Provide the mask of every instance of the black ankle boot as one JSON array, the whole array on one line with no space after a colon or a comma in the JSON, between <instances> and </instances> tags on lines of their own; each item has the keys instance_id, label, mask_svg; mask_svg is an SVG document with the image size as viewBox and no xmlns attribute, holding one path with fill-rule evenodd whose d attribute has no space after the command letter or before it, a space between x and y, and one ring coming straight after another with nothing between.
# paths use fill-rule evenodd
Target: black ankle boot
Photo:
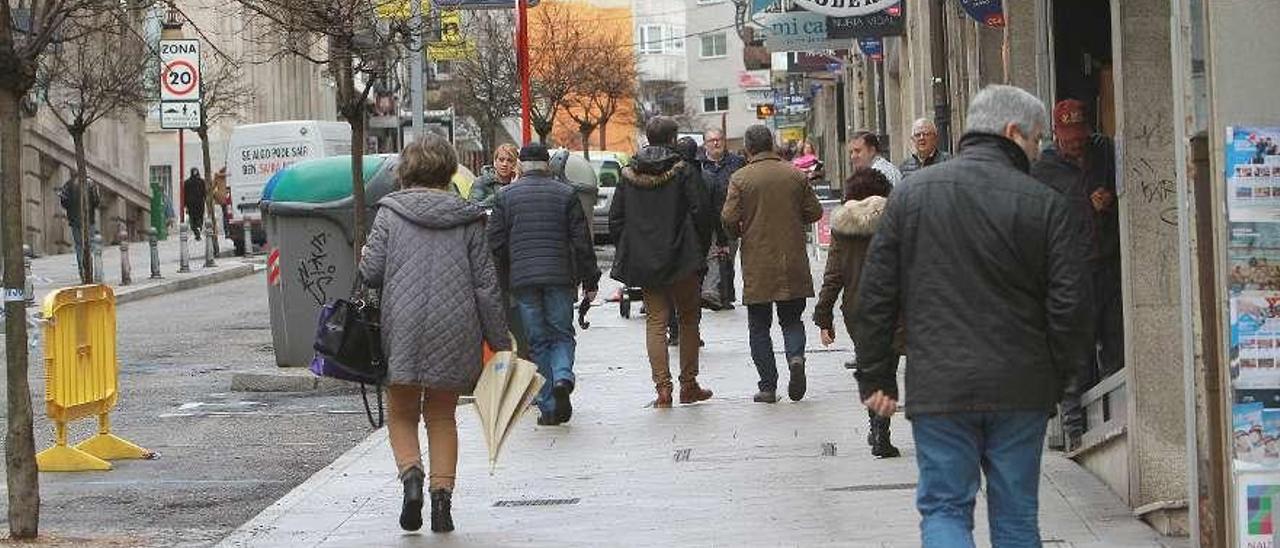
<instances>
[{"instance_id":1,"label":"black ankle boot","mask_svg":"<svg viewBox=\"0 0 1280 548\"><path fill-rule=\"evenodd\" d=\"M885 417L873 417L871 420L871 431L869 438L873 456L880 458L896 458L901 456L900 451L890 443L890 419Z\"/></svg>"},{"instance_id":2,"label":"black ankle boot","mask_svg":"<svg viewBox=\"0 0 1280 548\"><path fill-rule=\"evenodd\" d=\"M420 468L414 467L402 472L401 477L404 488L404 494L402 510L400 517L400 526L407 531L418 531L422 525L422 510L424 503L423 489L424 485L424 473Z\"/></svg>"},{"instance_id":3,"label":"black ankle boot","mask_svg":"<svg viewBox=\"0 0 1280 548\"><path fill-rule=\"evenodd\" d=\"M431 510L431 527L432 531L437 533L446 532L450 532L454 530L454 525L451 513L451 502L452 492L449 490L440 489L430 491L432 505Z\"/></svg>"}]
</instances>

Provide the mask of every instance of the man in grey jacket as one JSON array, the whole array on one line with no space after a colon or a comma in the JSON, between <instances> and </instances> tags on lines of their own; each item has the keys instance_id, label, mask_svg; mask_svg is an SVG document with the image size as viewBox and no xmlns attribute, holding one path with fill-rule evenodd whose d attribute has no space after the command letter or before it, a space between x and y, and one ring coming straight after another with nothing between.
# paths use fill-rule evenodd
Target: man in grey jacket
<instances>
[{"instance_id":1,"label":"man in grey jacket","mask_svg":"<svg viewBox=\"0 0 1280 548\"><path fill-rule=\"evenodd\" d=\"M570 396L575 386L573 367L576 349L573 318L576 287L580 285L585 299L594 300L600 275L586 217L573 188L552 176L549 165L550 155L544 145L533 143L520 150L521 178L498 191L488 229L489 243L499 263L499 270L508 272L509 286L529 343L532 357L546 381L537 399L541 413L539 425L555 425L569 421L572 414Z\"/></svg>"}]
</instances>

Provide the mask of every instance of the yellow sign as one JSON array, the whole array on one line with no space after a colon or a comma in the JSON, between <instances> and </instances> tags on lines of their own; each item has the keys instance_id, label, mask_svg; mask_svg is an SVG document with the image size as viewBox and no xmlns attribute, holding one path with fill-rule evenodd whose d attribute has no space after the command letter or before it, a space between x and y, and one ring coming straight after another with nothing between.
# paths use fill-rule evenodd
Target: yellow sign
<instances>
[{"instance_id":1,"label":"yellow sign","mask_svg":"<svg viewBox=\"0 0 1280 548\"><path fill-rule=\"evenodd\" d=\"M436 61L448 61L465 59L474 54L476 48L474 43L466 39L461 28L461 12L455 9L443 11L440 16L440 41L427 44L427 54L430 59Z\"/></svg>"},{"instance_id":2,"label":"yellow sign","mask_svg":"<svg viewBox=\"0 0 1280 548\"><path fill-rule=\"evenodd\" d=\"M376 16L381 19L406 20L412 18L412 2L417 0L374 0L374 8ZM424 3L424 7L430 5L429 0Z\"/></svg>"}]
</instances>

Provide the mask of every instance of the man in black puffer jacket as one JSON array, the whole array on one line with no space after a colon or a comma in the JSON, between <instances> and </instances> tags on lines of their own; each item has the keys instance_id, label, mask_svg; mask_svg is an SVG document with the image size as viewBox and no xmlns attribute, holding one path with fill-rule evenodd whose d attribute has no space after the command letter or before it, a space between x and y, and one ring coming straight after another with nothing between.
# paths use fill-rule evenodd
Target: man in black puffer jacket
<instances>
[{"instance_id":1,"label":"man in black puffer jacket","mask_svg":"<svg viewBox=\"0 0 1280 548\"><path fill-rule=\"evenodd\" d=\"M643 288L647 311L646 346L657 395L654 405L659 408L672 406L673 386L670 373L666 334L668 320L673 312L679 320L680 403L692 403L709 399L713 392L700 387L696 379L699 368L700 272L704 268L714 216L710 210L708 196L703 186L699 167L682 157L675 149L678 124L669 117L654 117L645 127L649 143L623 171L622 183L615 191L610 212L610 235L618 247L612 277L629 286Z\"/></svg>"},{"instance_id":2,"label":"man in black puffer jacket","mask_svg":"<svg viewBox=\"0 0 1280 548\"><path fill-rule=\"evenodd\" d=\"M572 410L569 397L575 386L573 367L576 346L573 319L576 286L581 285L585 299L595 299L600 274L586 218L573 187L552 177L549 166L549 152L542 144L526 145L519 153L522 177L498 192L488 226L489 243L498 261L499 270L506 274L530 346L531 356L546 380L537 402L542 413L538 421L540 425L555 425L570 421Z\"/></svg>"},{"instance_id":3,"label":"man in black puffer jacket","mask_svg":"<svg viewBox=\"0 0 1280 548\"><path fill-rule=\"evenodd\" d=\"M854 316L859 388L866 406L885 417L894 413L898 398L894 371L899 357L891 342L901 313L906 332L907 411L916 444L920 483L917 500L924 546L972 546L972 510L983 471L987 476L992 542L995 546L1039 546L1038 495L1040 464L1047 421L1067 384L1091 355L1091 279L1086 260L1089 240L1079 229L1079 212L1068 198L1028 175L1047 117L1040 99L1018 88L992 85L976 95L971 104L959 155L948 162L920 170L893 191L863 269Z\"/></svg>"}]
</instances>

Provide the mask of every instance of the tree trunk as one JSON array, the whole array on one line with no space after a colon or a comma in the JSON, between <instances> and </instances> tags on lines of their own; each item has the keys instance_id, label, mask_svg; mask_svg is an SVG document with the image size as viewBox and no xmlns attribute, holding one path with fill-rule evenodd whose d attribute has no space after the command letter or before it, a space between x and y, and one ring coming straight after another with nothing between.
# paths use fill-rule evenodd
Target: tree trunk
<instances>
[{"instance_id":1,"label":"tree trunk","mask_svg":"<svg viewBox=\"0 0 1280 548\"><path fill-rule=\"evenodd\" d=\"M206 209L211 228L204 236L212 239L215 256L220 253L219 230L213 199L212 187L213 177L211 156L208 135L208 129L205 125L196 130L202 144L202 148L204 172L204 177L206 184Z\"/></svg>"},{"instance_id":2,"label":"tree trunk","mask_svg":"<svg viewBox=\"0 0 1280 548\"><path fill-rule=\"evenodd\" d=\"M4 299L6 349L7 401L7 426L5 453L10 539L31 539L38 535L40 499L33 430L33 417L28 372L28 336L25 304L22 299ZM8 288L25 288L25 277L23 258L23 209L21 155L21 120L19 110L19 94L9 89L0 89L0 214L0 239L3 243L3 287Z\"/></svg>"},{"instance_id":3,"label":"tree trunk","mask_svg":"<svg viewBox=\"0 0 1280 548\"><path fill-rule=\"evenodd\" d=\"M329 49L331 57L330 66L336 85L336 96L337 110L351 127L351 154L353 217L353 244L355 267L358 268L365 239L366 198L363 177L363 158L365 147L364 104L356 89L352 48L337 38L330 37Z\"/></svg>"},{"instance_id":4,"label":"tree trunk","mask_svg":"<svg viewBox=\"0 0 1280 548\"><path fill-rule=\"evenodd\" d=\"M589 148L590 150L590 139L591 129L580 129L580 133L583 147L583 155L584 159L590 161Z\"/></svg>"},{"instance_id":5,"label":"tree trunk","mask_svg":"<svg viewBox=\"0 0 1280 548\"><path fill-rule=\"evenodd\" d=\"M366 133L364 125L364 117L359 115L349 120L352 130L352 169L354 220L354 255L357 268L359 264L366 235L366 202L365 187L363 179L363 159Z\"/></svg>"},{"instance_id":6,"label":"tree trunk","mask_svg":"<svg viewBox=\"0 0 1280 548\"><path fill-rule=\"evenodd\" d=\"M608 119L602 119L598 129L599 133L599 149L603 151L609 149L606 135L607 129Z\"/></svg>"},{"instance_id":7,"label":"tree trunk","mask_svg":"<svg viewBox=\"0 0 1280 548\"><path fill-rule=\"evenodd\" d=\"M73 141L76 167L76 177L79 190L77 194L79 202L74 205L79 213L79 226L76 230L80 232L80 248L75 251L81 258L81 284L93 284L92 248L91 239L94 220L90 197L91 191L87 174L87 166L84 142L84 129L78 128L68 128Z\"/></svg>"}]
</instances>

